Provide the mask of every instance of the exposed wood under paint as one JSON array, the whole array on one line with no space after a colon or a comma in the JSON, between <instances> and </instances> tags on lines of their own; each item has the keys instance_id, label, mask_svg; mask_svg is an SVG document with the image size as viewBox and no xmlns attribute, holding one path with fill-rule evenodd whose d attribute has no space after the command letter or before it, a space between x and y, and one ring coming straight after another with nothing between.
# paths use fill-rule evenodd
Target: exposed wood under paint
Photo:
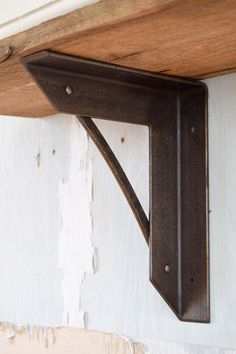
<instances>
[{"instance_id":1,"label":"exposed wood under paint","mask_svg":"<svg viewBox=\"0 0 236 354\"><path fill-rule=\"evenodd\" d=\"M143 354L142 345L125 339L117 335L82 330L77 328L59 328L55 329L35 327L18 327L6 326L0 329L0 352L10 354L27 354L31 353L38 354L87 354L133 354Z\"/></svg>"},{"instance_id":2,"label":"exposed wood under paint","mask_svg":"<svg viewBox=\"0 0 236 354\"><path fill-rule=\"evenodd\" d=\"M104 0L97 3L72 12L0 41L0 45L9 45L12 49L12 54L10 58L0 65L0 114L23 116L42 116L49 115L55 112L24 70L19 61L20 57L45 49L50 49L56 51L114 63L129 67L187 77L208 77L236 70L236 37L235 30L236 12L235 1L231 0L203 0L199 2L192 0L183 1L179 0L119 0Z\"/></svg>"},{"instance_id":3,"label":"exposed wood under paint","mask_svg":"<svg viewBox=\"0 0 236 354\"><path fill-rule=\"evenodd\" d=\"M68 354L158 354L167 354L171 353L180 354L235 354L236 352L234 349L230 349L188 344L162 341L143 344L135 342L128 338L122 337L118 335L92 331L88 331L77 328L69 328L62 327L54 329L34 326L13 326L9 324L2 324L0 328L0 352L8 354Z\"/></svg>"}]
</instances>

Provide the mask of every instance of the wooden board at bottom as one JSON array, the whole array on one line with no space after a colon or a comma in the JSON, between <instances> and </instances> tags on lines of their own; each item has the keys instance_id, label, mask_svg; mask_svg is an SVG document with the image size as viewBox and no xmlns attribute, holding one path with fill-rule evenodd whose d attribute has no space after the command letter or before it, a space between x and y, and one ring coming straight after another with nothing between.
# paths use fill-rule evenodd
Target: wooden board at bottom
<instances>
[{"instance_id":1,"label":"wooden board at bottom","mask_svg":"<svg viewBox=\"0 0 236 354\"><path fill-rule=\"evenodd\" d=\"M9 354L167 354L171 353L180 354L215 354L219 352L222 354L235 354L236 350L216 347L205 346L194 344L160 341L156 342L150 341L145 344L138 343L128 338L114 334L92 331L69 327L61 327L53 329L34 326L12 326L11 324L3 323L0 328L0 353Z\"/></svg>"},{"instance_id":2,"label":"wooden board at bottom","mask_svg":"<svg viewBox=\"0 0 236 354\"><path fill-rule=\"evenodd\" d=\"M0 328L0 352L7 354L79 354L129 354L133 353L138 354L143 354L142 345L125 339L124 337L112 334L107 334L100 332L88 331L77 328L62 327L54 329L46 328L42 328L35 326L31 328L29 326L13 327L5 325L6 326Z\"/></svg>"}]
</instances>

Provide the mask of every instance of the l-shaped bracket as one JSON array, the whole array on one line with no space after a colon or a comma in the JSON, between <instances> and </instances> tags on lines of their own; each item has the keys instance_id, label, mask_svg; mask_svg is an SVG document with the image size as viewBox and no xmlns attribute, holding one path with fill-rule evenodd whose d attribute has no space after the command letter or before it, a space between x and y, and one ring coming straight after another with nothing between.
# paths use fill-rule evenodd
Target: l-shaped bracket
<instances>
[{"instance_id":1,"label":"l-shaped bracket","mask_svg":"<svg viewBox=\"0 0 236 354\"><path fill-rule=\"evenodd\" d=\"M75 114L87 131L105 158L122 189L135 215L150 249L150 280L181 321L210 322L209 295L208 228L208 179L207 124L207 89L203 83L130 69L108 64L45 51L23 58L22 62L42 91L57 111L69 114ZM150 161L150 215L148 220L136 195L117 159L90 117L122 122L145 125L149 127L150 143L149 149Z\"/></svg>"}]
</instances>

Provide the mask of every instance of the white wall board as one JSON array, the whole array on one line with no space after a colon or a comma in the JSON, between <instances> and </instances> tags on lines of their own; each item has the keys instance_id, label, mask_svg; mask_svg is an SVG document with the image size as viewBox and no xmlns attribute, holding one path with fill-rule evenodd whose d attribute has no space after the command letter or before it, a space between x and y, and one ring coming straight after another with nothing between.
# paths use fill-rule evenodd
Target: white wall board
<instances>
[{"instance_id":1,"label":"white wall board","mask_svg":"<svg viewBox=\"0 0 236 354\"><path fill-rule=\"evenodd\" d=\"M34 324L43 326L76 325L83 326L83 315L80 311L80 284L84 277L84 272L92 271L92 257L90 203L91 194L90 167L87 158L88 141L86 133L81 129L73 118L62 116L42 119L22 119L1 117L0 122L1 147L0 152L0 188L1 192L0 205L0 282L1 286L0 297L0 322L6 321L21 324Z\"/></svg>"},{"instance_id":2,"label":"white wall board","mask_svg":"<svg viewBox=\"0 0 236 354\"><path fill-rule=\"evenodd\" d=\"M207 80L209 88L210 196L211 306L212 316L210 325L185 323L179 322L149 282L148 265L148 249L132 214L110 171L92 143L88 143L86 134L72 117L61 115L40 120L0 117L1 148L0 153L0 184L1 188L0 209L0 236L1 240L0 257L0 321L48 326L69 325L85 327L89 329L117 333L145 342L172 341L232 348L236 348L236 286L234 281L236 265L235 248L235 223L236 171L234 162L236 157L236 101L236 74ZM146 128L102 121L97 122L125 169L146 211L148 210L148 132Z\"/></svg>"}]
</instances>

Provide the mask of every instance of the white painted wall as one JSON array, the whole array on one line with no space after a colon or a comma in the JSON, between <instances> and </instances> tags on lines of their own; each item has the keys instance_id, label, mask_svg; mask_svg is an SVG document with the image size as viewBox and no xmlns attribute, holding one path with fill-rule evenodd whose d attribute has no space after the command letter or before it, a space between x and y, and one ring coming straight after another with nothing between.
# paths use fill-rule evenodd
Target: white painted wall
<instances>
[{"instance_id":1,"label":"white painted wall","mask_svg":"<svg viewBox=\"0 0 236 354\"><path fill-rule=\"evenodd\" d=\"M86 135L73 118L60 116L41 120L37 119L0 118L1 139L0 160L0 184L1 188L0 209L0 282L1 286L0 297L0 322L6 321L21 324L32 324L44 326L75 325L83 326L83 315L80 311L79 286L84 276L84 272L91 271L93 250L90 237L91 229L90 206L91 184L91 165L87 158L88 140Z\"/></svg>"},{"instance_id":2,"label":"white painted wall","mask_svg":"<svg viewBox=\"0 0 236 354\"><path fill-rule=\"evenodd\" d=\"M236 348L236 296L235 273L236 266L235 223L236 172L234 163L236 156L236 101L236 74L207 80L210 94L209 109L210 155L210 198L211 216L210 220L211 240L211 298L212 322L208 325L179 322L148 281L148 250L140 231L122 194L103 160L92 143L88 143L85 133L72 117L60 116L38 120L32 119L0 118L1 141L0 158L0 184L2 188L0 203L0 236L1 240L0 257L0 280L1 284L0 301L0 320L23 324L36 324L45 326L72 325L121 334L146 342L173 341L232 348ZM96 121L110 143L128 174L146 210L148 206L148 136L146 128L102 121ZM85 324L82 318L85 311ZM40 160L36 158L40 152ZM123 145L121 137L125 138Z\"/></svg>"},{"instance_id":3,"label":"white painted wall","mask_svg":"<svg viewBox=\"0 0 236 354\"><path fill-rule=\"evenodd\" d=\"M147 345L146 352L153 354L165 352L192 353L227 353L219 347L233 348L229 353L236 353L236 294L235 273L236 267L235 246L236 174L235 162L236 158L236 73L205 81L209 87L210 195L211 306L212 320L210 325L183 323L178 321L149 282L148 265L148 250L140 231L123 196L106 165L92 143L73 117L60 115L42 120L0 117L0 188L1 192L0 205L0 321L22 324L34 324L42 326L76 326L116 333L141 340ZM144 208L148 211L148 133L146 128L102 121L96 121L119 158L135 188ZM57 14L57 9L66 12L72 3L76 6L82 6L82 1L54 1L45 6L46 0L25 1L18 13L10 12L11 8L19 9L17 0L10 0L6 9L4 3L0 5L0 38L42 21L46 10L49 17ZM194 347L180 342L213 346L213 348Z\"/></svg>"}]
</instances>

